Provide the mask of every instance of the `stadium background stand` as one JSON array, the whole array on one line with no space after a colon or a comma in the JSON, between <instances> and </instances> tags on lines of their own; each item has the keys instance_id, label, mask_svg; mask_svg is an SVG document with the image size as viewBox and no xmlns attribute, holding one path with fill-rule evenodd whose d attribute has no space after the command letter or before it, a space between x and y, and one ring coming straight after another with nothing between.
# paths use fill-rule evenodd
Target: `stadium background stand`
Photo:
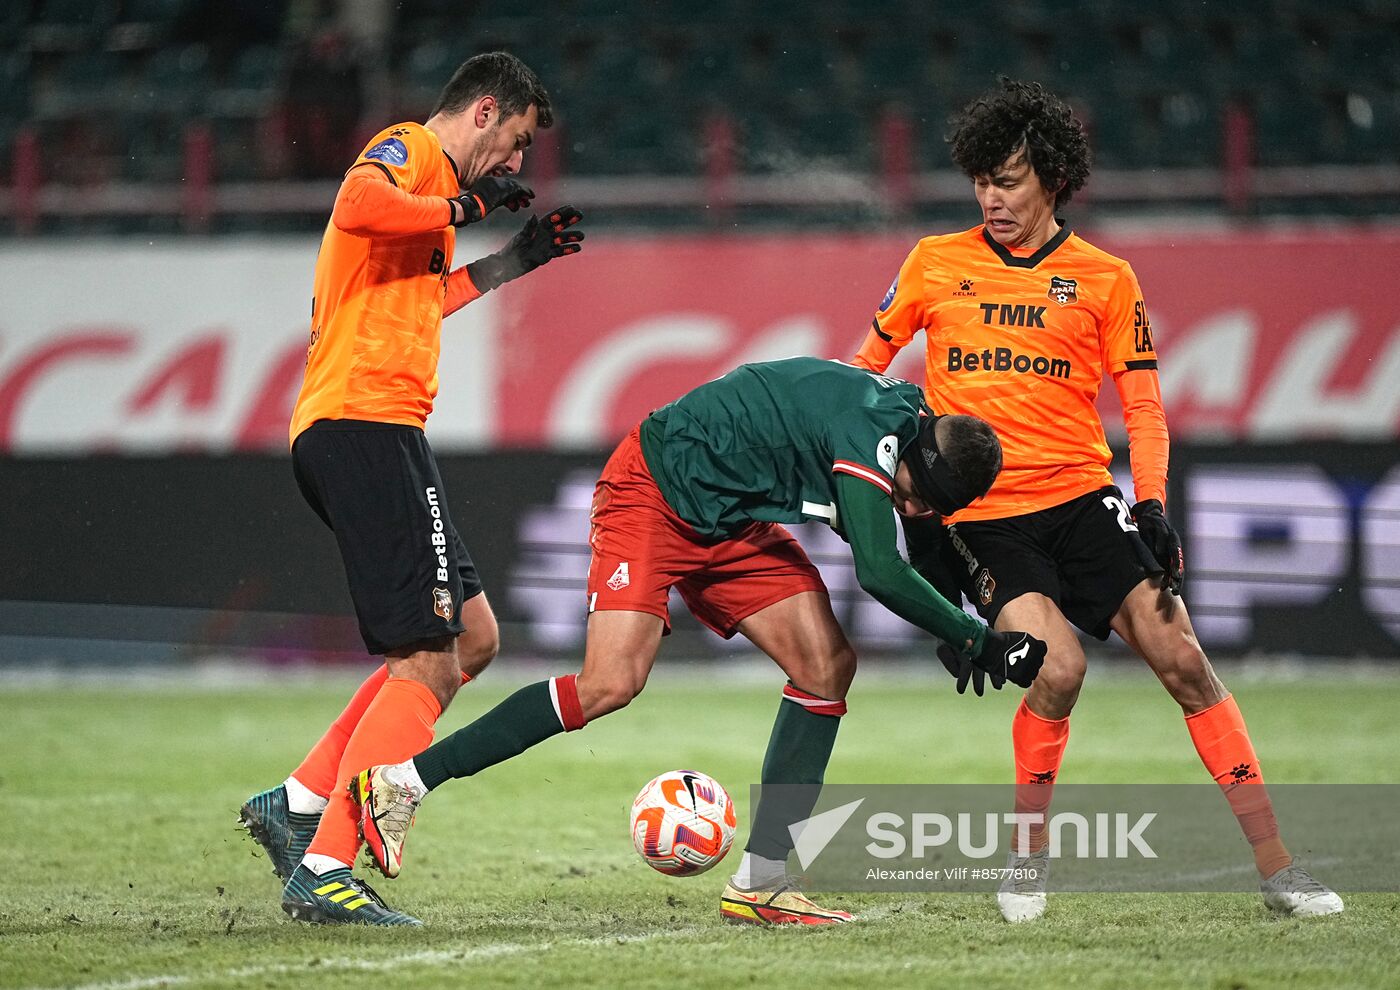
<instances>
[{"instance_id":1,"label":"stadium background stand","mask_svg":"<svg viewBox=\"0 0 1400 990\"><path fill-rule=\"evenodd\" d=\"M883 3L877 17L855 0L778 0L761 5L723 0L702 7L619 0L603 5L566 1L537 16L502 0L404 0L392 9L386 34L355 37L353 16L323 0L9 0L0 16L0 180L12 184L20 135L31 134L41 152L45 181L88 187L110 181L170 184L182 175L184 133L191 121L207 122L219 182L332 178L383 120L424 115L453 66L472 52L502 47L523 55L552 89L559 109L556 166L560 175L701 175L707 162L707 121L718 115L731 127L740 174L781 175L827 169L867 173L879 167L886 115L900 113L910 126L913 169L926 172L948 169L943 136L949 112L1004 72L1041 81L1079 104L1090 124L1100 169L1221 167L1225 113L1236 107L1252 122L1252 158L1259 166L1394 164L1400 144L1400 1L1275 2L1266 20L1246 7L1175 0L1147 6L1080 0L1058 3ZM1265 208L1308 210L1306 198Z\"/></svg>"}]
</instances>

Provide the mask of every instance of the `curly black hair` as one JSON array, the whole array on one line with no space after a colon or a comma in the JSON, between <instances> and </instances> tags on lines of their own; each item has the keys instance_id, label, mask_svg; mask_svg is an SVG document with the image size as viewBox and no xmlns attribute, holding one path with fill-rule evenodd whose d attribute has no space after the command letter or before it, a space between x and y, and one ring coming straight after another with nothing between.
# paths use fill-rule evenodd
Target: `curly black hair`
<instances>
[{"instance_id":1,"label":"curly black hair","mask_svg":"<svg viewBox=\"0 0 1400 990\"><path fill-rule=\"evenodd\" d=\"M952 132L948 137L953 162L969 177L990 176L1024 145L1030 163L1045 190L1055 194L1055 209L1064 206L1087 181L1091 166L1091 153L1084 129L1068 105L1037 83L1016 81L1002 75L999 87L972 101L951 118Z\"/></svg>"}]
</instances>

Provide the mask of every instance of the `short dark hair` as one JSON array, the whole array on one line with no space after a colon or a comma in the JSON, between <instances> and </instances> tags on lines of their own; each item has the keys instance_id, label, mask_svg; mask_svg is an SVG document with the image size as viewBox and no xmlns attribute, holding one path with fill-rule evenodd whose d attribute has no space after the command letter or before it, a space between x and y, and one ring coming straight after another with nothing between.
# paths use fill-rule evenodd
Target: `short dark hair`
<instances>
[{"instance_id":1,"label":"short dark hair","mask_svg":"<svg viewBox=\"0 0 1400 990\"><path fill-rule=\"evenodd\" d=\"M945 438L939 444L940 453L947 459L949 467L968 488L977 492L979 498L990 490L1002 466L1003 457L1002 448L993 427L986 421L970 415L948 415L940 418L940 423L946 423Z\"/></svg>"},{"instance_id":2,"label":"short dark hair","mask_svg":"<svg viewBox=\"0 0 1400 990\"><path fill-rule=\"evenodd\" d=\"M1037 83L1018 81L1002 76L999 87L972 101L951 119L953 130L948 137L953 162L969 177L990 176L1023 146L1044 190L1055 194L1055 209L1064 206L1087 181L1093 160L1083 126L1068 105Z\"/></svg>"},{"instance_id":3,"label":"short dark hair","mask_svg":"<svg viewBox=\"0 0 1400 990\"><path fill-rule=\"evenodd\" d=\"M532 104L537 108L537 126L542 129L553 125L553 115L549 95L534 72L519 59L509 53L497 51L473 56L458 67L442 91L433 113L460 113L477 100L488 95L495 97L500 107L503 118L524 114Z\"/></svg>"},{"instance_id":4,"label":"short dark hair","mask_svg":"<svg viewBox=\"0 0 1400 990\"><path fill-rule=\"evenodd\" d=\"M991 425L976 417L965 415L927 415L921 420L917 437L905 450L903 458L914 491L934 512L946 517L961 510L986 494L999 472L1002 462L1001 446Z\"/></svg>"}]
</instances>

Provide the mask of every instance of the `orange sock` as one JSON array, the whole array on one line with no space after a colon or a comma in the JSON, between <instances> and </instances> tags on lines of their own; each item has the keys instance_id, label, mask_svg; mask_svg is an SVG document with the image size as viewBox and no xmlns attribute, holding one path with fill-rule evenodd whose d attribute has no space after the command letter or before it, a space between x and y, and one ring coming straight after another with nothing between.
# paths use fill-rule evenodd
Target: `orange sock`
<instances>
[{"instance_id":1,"label":"orange sock","mask_svg":"<svg viewBox=\"0 0 1400 990\"><path fill-rule=\"evenodd\" d=\"M340 762L350 737L369 705L388 677L387 665L380 667L363 682L345 708L291 776L322 798L329 797L335 786ZM471 676L462 671L460 683L464 686L472 680Z\"/></svg>"},{"instance_id":2,"label":"orange sock","mask_svg":"<svg viewBox=\"0 0 1400 990\"><path fill-rule=\"evenodd\" d=\"M360 720L388 676L387 665L382 665L361 684L345 708L291 776L310 790L322 797L329 797L335 786L339 765L347 743Z\"/></svg>"},{"instance_id":3,"label":"orange sock","mask_svg":"<svg viewBox=\"0 0 1400 990\"><path fill-rule=\"evenodd\" d=\"M1187 727L1203 764L1222 789L1247 839L1252 846L1257 868L1264 878L1289 865L1292 858L1280 839L1278 826L1252 743L1242 716L1232 695L1199 712L1186 716Z\"/></svg>"},{"instance_id":4,"label":"orange sock","mask_svg":"<svg viewBox=\"0 0 1400 990\"><path fill-rule=\"evenodd\" d=\"M435 722L442 710L434 693L422 682L392 676L386 680L360 720L345 747L329 802L307 853L328 856L342 863L353 864L359 850L358 807L348 793L346 785L358 772L373 765L396 763L413 756L432 742Z\"/></svg>"},{"instance_id":5,"label":"orange sock","mask_svg":"<svg viewBox=\"0 0 1400 990\"><path fill-rule=\"evenodd\" d=\"M1058 772L1067 743L1069 732L1069 718L1050 720L1032 713L1023 697L1013 719L1012 732L1016 772L1015 810L1019 814L1037 813L1047 815L1052 796L1053 782ZM1037 851L1046 843L1046 828L1043 823L1029 826L1028 849ZM1017 826L1014 849L1021 849L1022 826Z\"/></svg>"}]
</instances>

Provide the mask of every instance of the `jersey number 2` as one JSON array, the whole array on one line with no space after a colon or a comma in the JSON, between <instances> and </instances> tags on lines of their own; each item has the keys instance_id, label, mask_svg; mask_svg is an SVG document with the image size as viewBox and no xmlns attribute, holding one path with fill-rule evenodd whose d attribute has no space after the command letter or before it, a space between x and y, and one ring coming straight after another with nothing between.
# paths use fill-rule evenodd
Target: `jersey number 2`
<instances>
[{"instance_id":1,"label":"jersey number 2","mask_svg":"<svg viewBox=\"0 0 1400 990\"><path fill-rule=\"evenodd\" d=\"M1105 496L1102 500L1103 504L1111 511L1115 511L1117 515L1117 521L1124 532L1136 532L1138 528L1132 520L1129 507L1123 499L1115 496Z\"/></svg>"}]
</instances>

